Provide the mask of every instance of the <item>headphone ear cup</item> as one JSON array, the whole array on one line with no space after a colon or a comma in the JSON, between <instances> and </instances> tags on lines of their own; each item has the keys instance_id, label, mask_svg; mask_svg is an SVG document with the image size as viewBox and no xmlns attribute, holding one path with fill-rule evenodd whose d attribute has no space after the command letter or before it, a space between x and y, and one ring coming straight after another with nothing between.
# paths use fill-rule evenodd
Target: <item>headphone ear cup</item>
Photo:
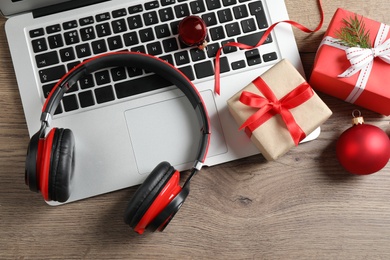
<instances>
[{"instance_id":1,"label":"headphone ear cup","mask_svg":"<svg viewBox=\"0 0 390 260\"><path fill-rule=\"evenodd\" d=\"M74 170L74 153L75 141L73 133L70 129L57 129L54 134L51 153L50 158L50 165L49 180L48 189L49 199L54 201L63 202L67 201L71 193L72 181Z\"/></svg>"},{"instance_id":2,"label":"headphone ear cup","mask_svg":"<svg viewBox=\"0 0 390 260\"><path fill-rule=\"evenodd\" d=\"M153 231L163 231L165 228L167 226L178 211L180 209L188 195L190 190L188 185L187 184L164 209L150 222L149 229Z\"/></svg>"},{"instance_id":3,"label":"headphone ear cup","mask_svg":"<svg viewBox=\"0 0 390 260\"><path fill-rule=\"evenodd\" d=\"M175 172L175 169L167 162L162 162L156 166L143 183L137 190L133 197L129 202L124 215L124 219L126 224L130 225L130 227L135 228L151 205L157 196Z\"/></svg>"},{"instance_id":4,"label":"headphone ear cup","mask_svg":"<svg viewBox=\"0 0 390 260\"><path fill-rule=\"evenodd\" d=\"M25 165L25 183L29 186L30 190L35 192L39 192L39 182L38 177L39 171L37 167L40 163L40 157L39 153L41 152L39 149L40 142L39 137L40 133L38 132L34 134L30 140L27 150L26 160Z\"/></svg>"}]
</instances>

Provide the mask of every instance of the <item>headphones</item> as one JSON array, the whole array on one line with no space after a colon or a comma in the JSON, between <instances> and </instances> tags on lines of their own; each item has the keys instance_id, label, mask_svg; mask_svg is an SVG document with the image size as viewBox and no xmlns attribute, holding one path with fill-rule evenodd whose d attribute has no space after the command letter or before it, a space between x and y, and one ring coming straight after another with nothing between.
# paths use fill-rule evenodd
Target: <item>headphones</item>
<instances>
[{"instance_id":1,"label":"headphones","mask_svg":"<svg viewBox=\"0 0 390 260\"><path fill-rule=\"evenodd\" d=\"M158 230L162 232L184 202L189 193L189 183L193 176L202 168L207 152L210 141L210 124L206 108L200 95L190 80L180 71L169 63L150 55L132 52L118 52L100 55L80 63L61 78L51 91L42 109L40 130L32 136L28 147L25 170L25 182L33 192L41 192L46 201L66 202L70 196L74 171L75 153L75 140L71 129L53 128L46 134L51 118L64 95L78 80L87 75L102 69L112 67L134 67L155 73L163 77L179 88L189 100L197 115L200 123L201 138L196 159L188 177L180 188L180 173L167 162L162 162L156 166L136 192L129 202L124 215L124 222L141 235L147 229L153 231Z\"/></svg>"}]
</instances>

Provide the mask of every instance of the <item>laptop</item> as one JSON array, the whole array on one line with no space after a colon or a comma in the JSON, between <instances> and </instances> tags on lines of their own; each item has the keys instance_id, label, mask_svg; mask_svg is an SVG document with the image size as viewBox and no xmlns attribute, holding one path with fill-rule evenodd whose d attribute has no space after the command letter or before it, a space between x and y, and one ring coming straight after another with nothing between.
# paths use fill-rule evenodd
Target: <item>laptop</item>
<instances>
[{"instance_id":1,"label":"laptop","mask_svg":"<svg viewBox=\"0 0 390 260\"><path fill-rule=\"evenodd\" d=\"M125 51L144 52L161 58L177 67L192 80L205 101L211 123L211 141L205 165L211 166L260 153L243 131L238 131L238 126L228 111L225 101L280 60L286 58L303 74L301 61L291 27L284 24L278 25L262 46L255 50L249 51L227 48L222 53L221 95L214 94L214 59L216 50L226 42L237 41L254 46L262 34L272 23L289 19L284 0L95 0L1 0L0 7L2 14L8 18L5 28L30 137L40 129L40 117L42 106L48 93L61 76L81 61L102 53L112 51ZM73 192L68 202L86 198L140 184L160 161L168 161L178 170L190 169L195 158L200 135L196 115L183 94L173 86L166 86L143 93L124 93L118 90L132 80L138 80L140 84L148 84L153 75L149 72L134 68L110 68L85 77L65 95L52 120L52 127L69 128L73 131L76 141L76 160ZM205 51L183 45L178 39L177 25L187 15L199 15L208 26L208 45ZM320 133L319 127L304 140L314 140Z\"/></svg>"}]
</instances>

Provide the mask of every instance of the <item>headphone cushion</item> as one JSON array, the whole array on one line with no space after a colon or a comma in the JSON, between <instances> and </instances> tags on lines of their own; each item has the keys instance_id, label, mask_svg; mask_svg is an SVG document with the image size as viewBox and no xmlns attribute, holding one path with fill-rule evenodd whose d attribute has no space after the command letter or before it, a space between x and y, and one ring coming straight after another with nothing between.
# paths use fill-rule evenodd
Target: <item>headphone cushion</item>
<instances>
[{"instance_id":1,"label":"headphone cushion","mask_svg":"<svg viewBox=\"0 0 390 260\"><path fill-rule=\"evenodd\" d=\"M126 223L129 224L133 229L137 225L162 189L173 175L176 170L167 162L162 162L156 166L136 192L133 197L128 204L126 209L124 218Z\"/></svg>"},{"instance_id":2,"label":"headphone cushion","mask_svg":"<svg viewBox=\"0 0 390 260\"><path fill-rule=\"evenodd\" d=\"M50 161L49 191L49 198L54 201L63 202L67 201L70 196L71 192L71 186L74 170L74 151L75 143L74 136L71 130L67 129L57 129L54 135L52 151Z\"/></svg>"}]
</instances>

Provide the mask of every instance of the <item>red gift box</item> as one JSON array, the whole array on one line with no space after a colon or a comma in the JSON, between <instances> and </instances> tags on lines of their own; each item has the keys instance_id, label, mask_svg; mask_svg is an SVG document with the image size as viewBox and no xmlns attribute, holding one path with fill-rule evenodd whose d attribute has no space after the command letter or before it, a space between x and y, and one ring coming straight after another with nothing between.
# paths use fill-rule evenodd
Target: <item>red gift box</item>
<instances>
[{"instance_id":1,"label":"red gift box","mask_svg":"<svg viewBox=\"0 0 390 260\"><path fill-rule=\"evenodd\" d=\"M390 74L390 37L389 26L355 14L346 10L339 8L334 15L326 32L323 40L317 52L313 69L310 80L310 84L313 88L322 92L346 101L363 107L384 115L390 115L390 77L387 75ZM336 36L340 29L346 26L342 19L348 20L356 17L364 22L366 30L369 32L372 49L349 48L342 45ZM353 59L349 60L346 55L350 55Z\"/></svg>"}]
</instances>

